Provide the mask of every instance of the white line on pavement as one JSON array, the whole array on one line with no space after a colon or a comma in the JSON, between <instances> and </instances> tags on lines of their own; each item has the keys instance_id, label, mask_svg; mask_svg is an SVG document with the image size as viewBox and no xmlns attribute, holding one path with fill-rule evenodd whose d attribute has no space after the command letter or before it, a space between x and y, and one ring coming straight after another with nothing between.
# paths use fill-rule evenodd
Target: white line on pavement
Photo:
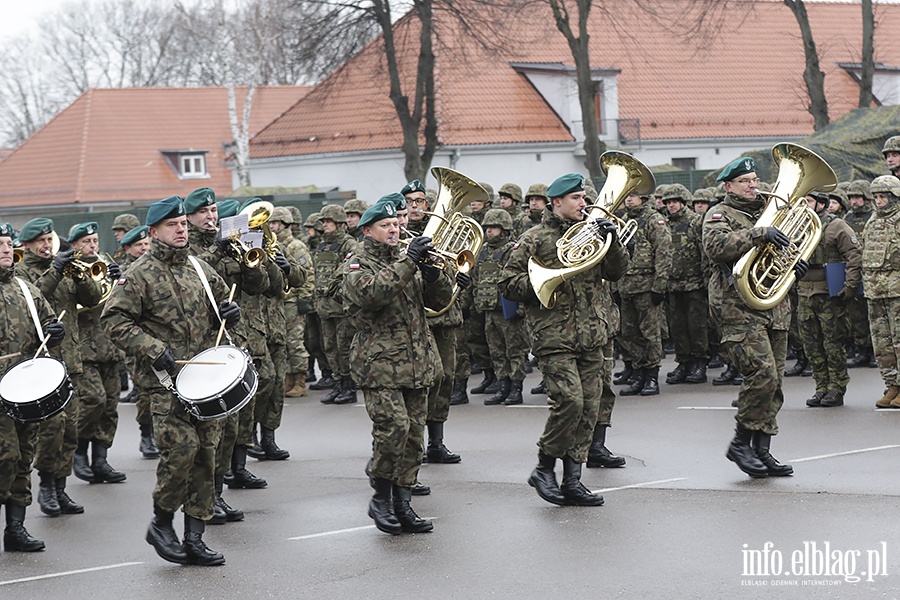
<instances>
[{"instance_id":1,"label":"white line on pavement","mask_svg":"<svg viewBox=\"0 0 900 600\"><path fill-rule=\"evenodd\" d=\"M679 410L729 410L733 411L737 408L729 406L681 406L676 408Z\"/></svg>"},{"instance_id":2,"label":"white line on pavement","mask_svg":"<svg viewBox=\"0 0 900 600\"><path fill-rule=\"evenodd\" d=\"M896 445L889 445L853 450L842 452L819 455L815 456L792 459L787 462L791 463L804 462L828 458L831 458L856 454L883 450L896 448L900 447L900 445L894 444Z\"/></svg>"},{"instance_id":3,"label":"white line on pavement","mask_svg":"<svg viewBox=\"0 0 900 600\"><path fill-rule=\"evenodd\" d=\"M366 530L375 529L375 525L367 525L358 527L335 530L287 538L290 541L294 541L312 539L347 533L351 533ZM423 517L428 520L436 520L438 517Z\"/></svg>"},{"instance_id":4,"label":"white line on pavement","mask_svg":"<svg viewBox=\"0 0 900 600\"><path fill-rule=\"evenodd\" d=\"M628 485L618 487L608 488L593 491L592 493L604 493L626 489L646 487L686 480L685 476L680 478L674 478L652 481Z\"/></svg>"},{"instance_id":5,"label":"white line on pavement","mask_svg":"<svg viewBox=\"0 0 900 600\"><path fill-rule=\"evenodd\" d=\"M5 581L0 581L0 586L36 581L66 576L118 568L139 565L144 562L129 562L127 563L122 563L82 569L42 575Z\"/></svg>"}]
</instances>

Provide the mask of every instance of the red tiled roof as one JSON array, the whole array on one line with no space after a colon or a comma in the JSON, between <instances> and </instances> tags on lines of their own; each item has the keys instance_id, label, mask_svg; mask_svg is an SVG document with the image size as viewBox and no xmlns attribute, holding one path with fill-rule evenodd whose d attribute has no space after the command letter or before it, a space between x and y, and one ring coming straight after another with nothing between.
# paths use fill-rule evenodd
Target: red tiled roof
<instances>
[{"instance_id":1,"label":"red tiled roof","mask_svg":"<svg viewBox=\"0 0 900 600\"><path fill-rule=\"evenodd\" d=\"M792 12L780 1L752 3L729 3L722 31L703 52L671 35L667 26L639 13L631 2L616 3L616 20L627 36L617 35L597 10L591 14L591 66L618 69L619 119L640 119L642 139L809 135L813 130L803 78L804 58L798 27ZM511 18L518 46L493 55L483 51L471 37L456 34L452 51L436 46L438 135L444 145L572 141L570 132L527 80L510 66L509 62L574 64L564 37L556 30L549 8L539 6ZM381 41L376 40L342 69L254 138L250 151L253 158L399 148L402 140L399 124L388 95L388 82ZM816 2L807 5L825 79L831 119L836 119L856 107L859 87L837 62L859 62L861 42L860 4ZM900 41L894 33L900 26L900 5L876 4L876 61L900 66ZM408 70L414 68L417 51L417 21L405 17L394 26L398 49ZM666 4L672 10L688 0L675 0ZM403 77L409 90L411 75Z\"/></svg>"},{"instance_id":2,"label":"red tiled roof","mask_svg":"<svg viewBox=\"0 0 900 600\"><path fill-rule=\"evenodd\" d=\"M201 185L228 192L232 189L231 171L225 166L226 154L224 146L233 140L228 117L226 89L222 87L204 88L156 88L90 89L0 163L0 206L18 206L112 201L151 200L177 194L183 196ZM308 87L258 87L253 98L250 127L254 133L282 113L309 91ZM205 150L209 179L179 179L160 151L185 149ZM242 110L246 88L237 91L238 111Z\"/></svg>"}]
</instances>

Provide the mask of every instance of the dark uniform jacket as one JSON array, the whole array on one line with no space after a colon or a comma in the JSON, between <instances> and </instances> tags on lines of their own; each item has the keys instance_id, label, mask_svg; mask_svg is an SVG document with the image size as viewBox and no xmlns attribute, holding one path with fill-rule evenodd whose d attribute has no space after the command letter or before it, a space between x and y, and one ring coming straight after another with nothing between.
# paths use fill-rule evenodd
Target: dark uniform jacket
<instances>
[{"instance_id":1,"label":"dark uniform jacket","mask_svg":"<svg viewBox=\"0 0 900 600\"><path fill-rule=\"evenodd\" d=\"M618 292L624 297L649 292L666 293L668 285L668 278L671 267L671 235L665 217L661 216L648 200L640 206L627 211L628 218L637 221L638 227L628 246L631 257L631 265L617 285Z\"/></svg>"},{"instance_id":2,"label":"dark uniform jacket","mask_svg":"<svg viewBox=\"0 0 900 600\"><path fill-rule=\"evenodd\" d=\"M857 236L844 220L824 210L818 214L821 221L823 230L822 238L808 261L810 265L809 271L797 285L799 295L806 297L829 293L825 271L825 264L845 262L845 286L855 291L861 280L861 265L862 255Z\"/></svg>"},{"instance_id":3,"label":"dark uniform jacket","mask_svg":"<svg viewBox=\"0 0 900 600\"><path fill-rule=\"evenodd\" d=\"M341 282L340 277L342 266L347 257L357 248L357 242L342 228L332 233L328 233L316 238L319 242L314 258L315 268L315 303L316 311L321 319L336 318L345 316L341 293Z\"/></svg>"},{"instance_id":4,"label":"dark uniform jacket","mask_svg":"<svg viewBox=\"0 0 900 600\"><path fill-rule=\"evenodd\" d=\"M668 275L668 285L670 291L679 292L686 292L706 288L708 269L704 267L707 260L703 251L702 242L702 224L703 220L700 215L685 207L668 217L668 223L671 234L671 268Z\"/></svg>"}]
</instances>

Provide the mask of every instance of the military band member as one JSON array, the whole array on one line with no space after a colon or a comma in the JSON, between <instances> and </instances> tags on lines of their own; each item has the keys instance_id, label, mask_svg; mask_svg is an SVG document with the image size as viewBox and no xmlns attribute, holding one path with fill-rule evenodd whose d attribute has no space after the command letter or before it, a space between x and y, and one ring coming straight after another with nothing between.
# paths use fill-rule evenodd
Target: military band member
<instances>
[{"instance_id":1,"label":"military band member","mask_svg":"<svg viewBox=\"0 0 900 600\"><path fill-rule=\"evenodd\" d=\"M865 297L860 294L856 294L846 302L850 322L851 332L852 351L848 359L848 368L868 367L876 367L869 326L867 303ZM873 213L874 198L870 189L870 182L866 180L854 180L848 188L848 201L850 205L850 209L844 218L861 242L863 229Z\"/></svg>"}]
</instances>

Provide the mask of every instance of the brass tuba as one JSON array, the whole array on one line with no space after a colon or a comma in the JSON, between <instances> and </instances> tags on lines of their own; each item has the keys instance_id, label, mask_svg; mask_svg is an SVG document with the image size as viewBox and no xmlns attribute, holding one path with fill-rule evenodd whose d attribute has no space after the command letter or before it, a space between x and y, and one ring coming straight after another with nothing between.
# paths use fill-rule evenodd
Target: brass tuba
<instances>
[{"instance_id":1,"label":"brass tuba","mask_svg":"<svg viewBox=\"0 0 900 600\"><path fill-rule=\"evenodd\" d=\"M793 267L801 260L808 260L822 237L822 224L816 213L809 208L804 195L814 190L831 191L838 185L836 175L829 165L815 153L799 145L781 142L772 148L772 157L780 168L772 193L759 192L770 199L755 227L777 227L791 240L791 244L783 249L769 243L754 247L738 260L732 271L738 293L749 307L758 310L767 310L780 303L796 279Z\"/></svg>"},{"instance_id":2,"label":"brass tuba","mask_svg":"<svg viewBox=\"0 0 900 600\"><path fill-rule=\"evenodd\" d=\"M557 257L563 268L550 268L539 264L533 257L529 259L528 272L535 294L545 308L552 308L555 303L555 294L557 287L567 280L582 272L589 270L601 262L611 248L612 240L611 235L601 239L595 234L591 222L599 218L608 219L616 225L618 237L622 244L627 244L637 229L637 223L633 221L626 222L614 215L626 197L633 193L644 194L651 192L655 186L655 178L647 167L632 155L610 150L601 156L601 166L607 177L605 184L598 194L597 203L585 208L590 209L583 221L575 224L557 241Z\"/></svg>"}]
</instances>

